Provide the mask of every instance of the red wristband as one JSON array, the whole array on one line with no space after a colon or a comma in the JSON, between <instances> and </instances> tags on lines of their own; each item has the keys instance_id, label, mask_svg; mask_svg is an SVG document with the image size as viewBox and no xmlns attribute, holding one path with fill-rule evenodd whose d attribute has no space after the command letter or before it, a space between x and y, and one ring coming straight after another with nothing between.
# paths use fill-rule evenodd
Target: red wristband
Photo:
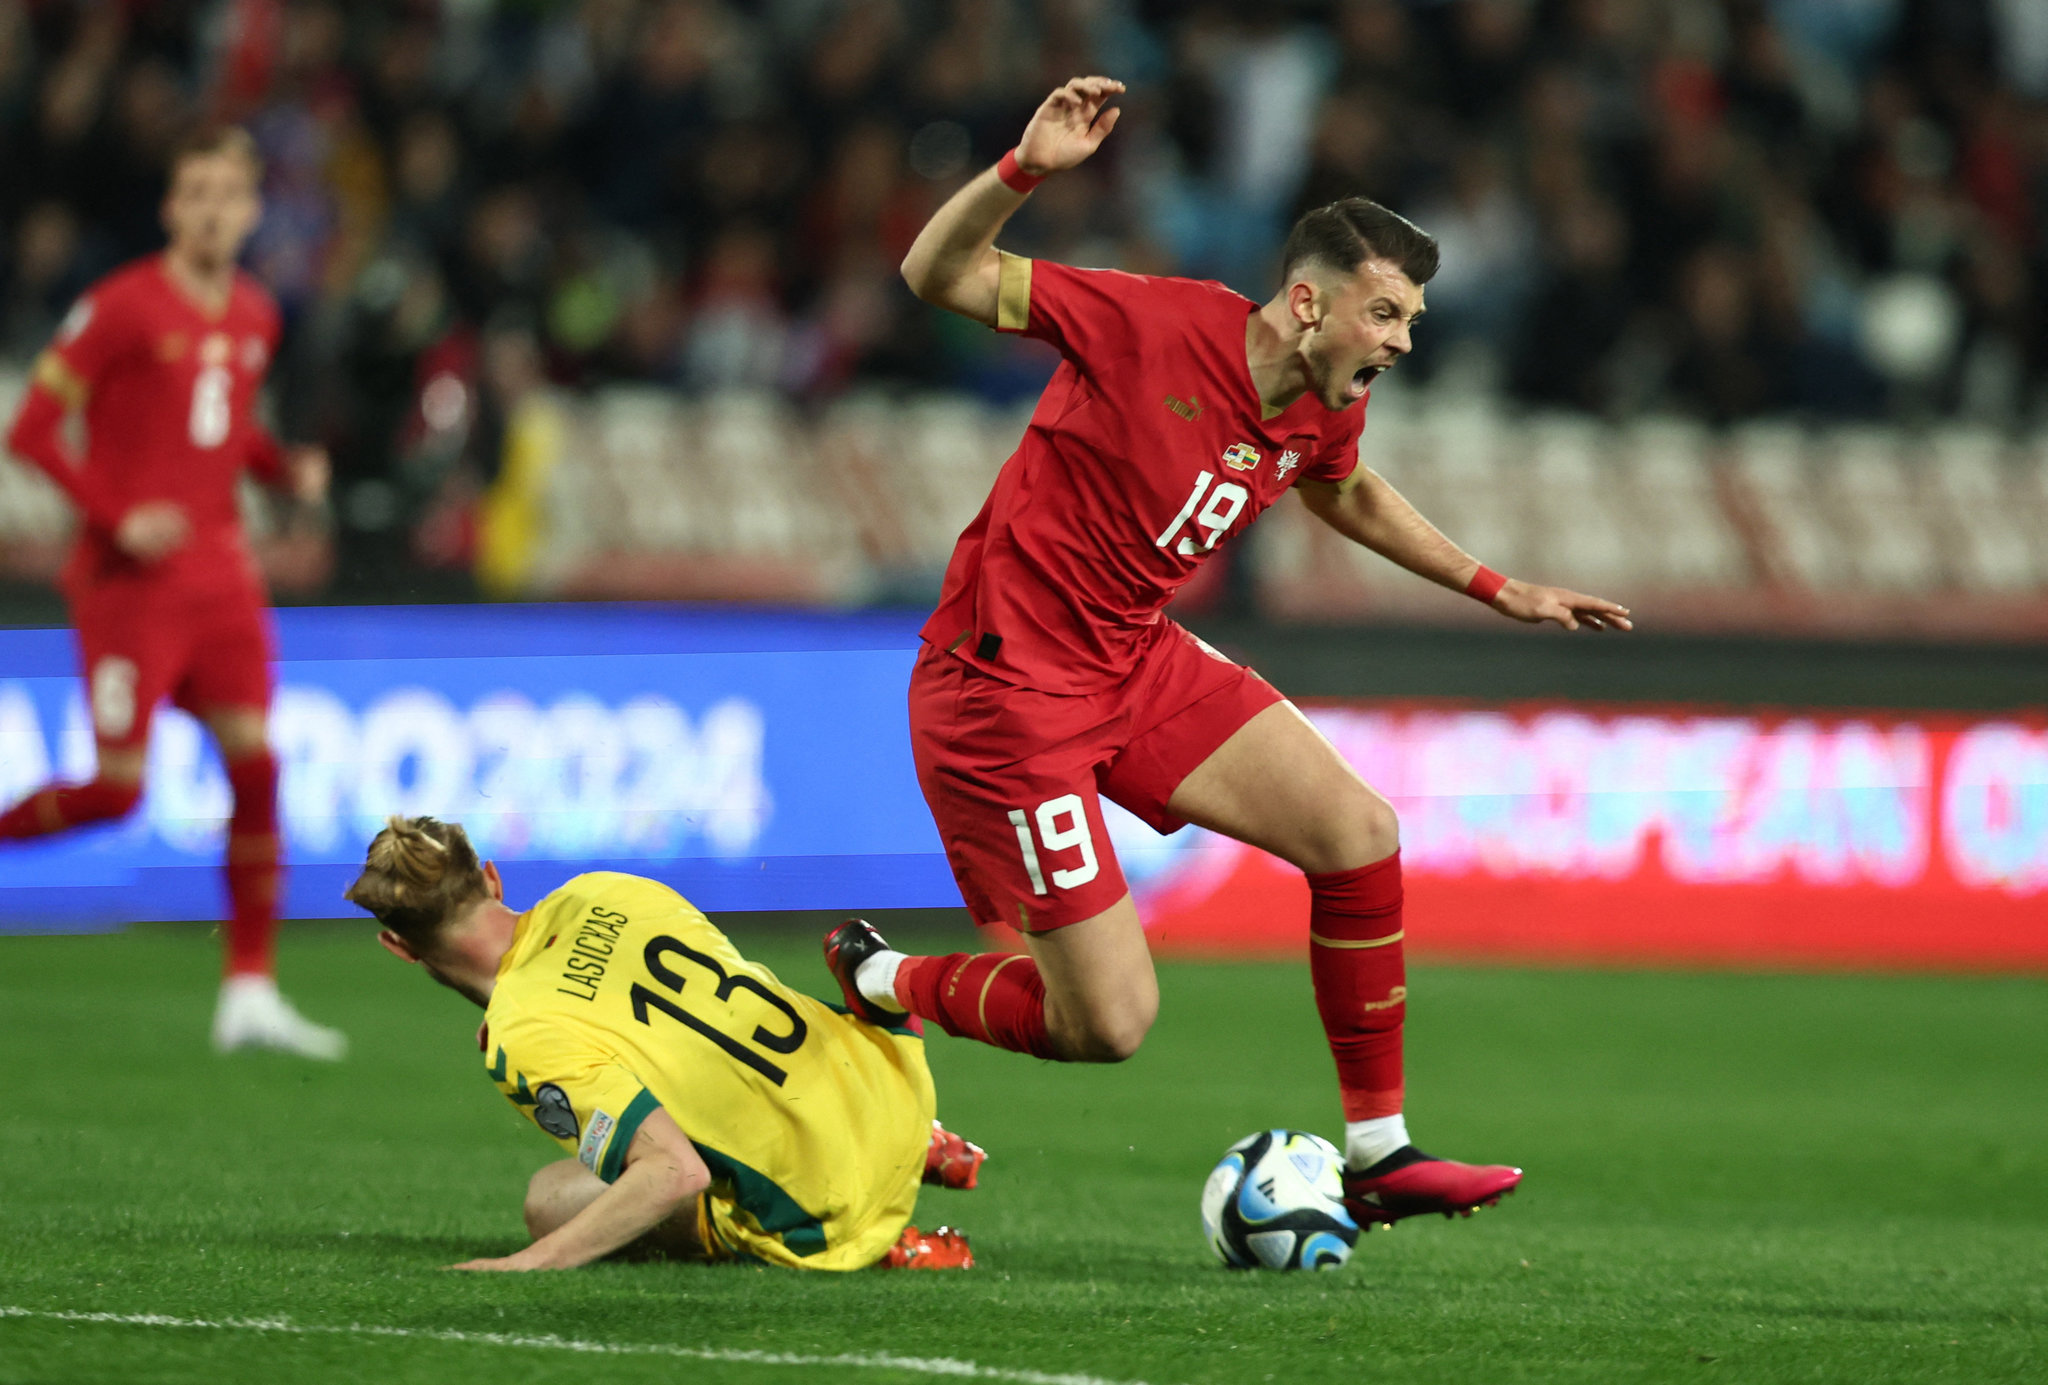
<instances>
[{"instance_id":1,"label":"red wristband","mask_svg":"<svg viewBox=\"0 0 2048 1385\"><path fill-rule=\"evenodd\" d=\"M1489 605L1503 588L1507 580L1504 576L1481 565L1464 589L1466 595Z\"/></svg>"},{"instance_id":2,"label":"red wristband","mask_svg":"<svg viewBox=\"0 0 2048 1385\"><path fill-rule=\"evenodd\" d=\"M1010 189L1020 194L1029 194L1043 179L1043 175L1032 175L1021 168L1014 149L1005 153L996 166L998 177Z\"/></svg>"}]
</instances>

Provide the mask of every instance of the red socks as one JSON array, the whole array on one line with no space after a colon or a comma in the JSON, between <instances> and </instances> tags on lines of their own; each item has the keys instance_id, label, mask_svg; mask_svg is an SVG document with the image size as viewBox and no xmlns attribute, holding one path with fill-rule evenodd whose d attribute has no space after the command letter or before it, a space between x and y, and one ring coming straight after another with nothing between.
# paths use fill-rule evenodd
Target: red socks
<instances>
[{"instance_id":1,"label":"red socks","mask_svg":"<svg viewBox=\"0 0 2048 1385\"><path fill-rule=\"evenodd\" d=\"M1406 998L1402 918L1402 878L1399 854L1354 870L1306 876L1312 891L1310 965L1317 1005L1336 1064L1346 1122L1400 1114L1403 1100L1402 1035Z\"/></svg>"},{"instance_id":2,"label":"red socks","mask_svg":"<svg viewBox=\"0 0 2048 1385\"><path fill-rule=\"evenodd\" d=\"M234 797L227 842L225 873L230 905L226 952L227 974L272 974L280 859L277 820L278 765L268 749L227 763L226 772ZM81 785L47 786L0 814L0 840L38 838L87 824L123 817L138 805L142 786L99 778Z\"/></svg>"},{"instance_id":3,"label":"red socks","mask_svg":"<svg viewBox=\"0 0 2048 1385\"><path fill-rule=\"evenodd\" d=\"M1402 876L1399 854L1353 870L1306 876L1312 892L1310 964L1317 1004L1336 1065L1345 1121L1351 1122L1401 1114L1404 1093L1402 1041L1406 994L1402 918ZM959 954L907 958L899 965L894 986L898 1002L913 1014L938 1024L946 1033L1043 1058L1056 1058L1045 1024L1045 987L1034 961L1024 954Z\"/></svg>"},{"instance_id":4,"label":"red socks","mask_svg":"<svg viewBox=\"0 0 2048 1385\"><path fill-rule=\"evenodd\" d=\"M131 812L141 798L141 785L98 778L80 785L47 785L0 814L0 840L37 838L87 824L121 818Z\"/></svg>"},{"instance_id":5,"label":"red socks","mask_svg":"<svg viewBox=\"0 0 2048 1385\"><path fill-rule=\"evenodd\" d=\"M277 820L278 765L268 749L228 762L225 770L234 796L226 849L225 875L230 904L225 953L227 975L269 975L273 973L277 898L281 870Z\"/></svg>"},{"instance_id":6,"label":"red socks","mask_svg":"<svg viewBox=\"0 0 2048 1385\"><path fill-rule=\"evenodd\" d=\"M1034 961L1027 954L959 954L907 958L898 969L895 985L898 1001L913 1014L937 1023L946 1033L1041 1058L1056 1059L1045 1021L1045 986Z\"/></svg>"}]
</instances>

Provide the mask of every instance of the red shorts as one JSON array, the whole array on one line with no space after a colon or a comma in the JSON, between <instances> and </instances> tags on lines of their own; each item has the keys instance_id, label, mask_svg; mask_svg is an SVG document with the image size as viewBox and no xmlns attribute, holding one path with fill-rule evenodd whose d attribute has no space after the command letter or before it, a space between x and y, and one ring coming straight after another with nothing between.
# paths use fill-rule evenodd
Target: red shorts
<instances>
[{"instance_id":1,"label":"red shorts","mask_svg":"<svg viewBox=\"0 0 2048 1385\"><path fill-rule=\"evenodd\" d=\"M1093 917L1116 903L1128 890L1105 828L1099 796L1109 797L1164 834L1185 824L1168 811L1168 799L1188 775L1252 717L1285 699L1253 671L1236 665L1172 622L1164 621L1133 673L1118 687L1086 695L1056 695L1008 684L928 644L918 658L910 685L910 730L919 780L966 904L976 920L1042 933Z\"/></svg>"},{"instance_id":2,"label":"red shorts","mask_svg":"<svg viewBox=\"0 0 2048 1385\"><path fill-rule=\"evenodd\" d=\"M261 602L240 593L204 593L123 583L72 593L70 607L79 642L97 741L108 748L138 748L146 743L154 708L165 698L198 716L226 707L269 707L274 647L269 612Z\"/></svg>"}]
</instances>

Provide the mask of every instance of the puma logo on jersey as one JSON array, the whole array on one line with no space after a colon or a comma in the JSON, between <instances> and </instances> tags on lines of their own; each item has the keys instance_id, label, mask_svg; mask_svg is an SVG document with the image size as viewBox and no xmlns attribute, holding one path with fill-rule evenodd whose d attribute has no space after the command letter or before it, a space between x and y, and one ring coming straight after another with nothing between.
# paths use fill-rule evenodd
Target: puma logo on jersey
<instances>
[{"instance_id":1,"label":"puma logo on jersey","mask_svg":"<svg viewBox=\"0 0 2048 1385\"><path fill-rule=\"evenodd\" d=\"M1199 420L1204 411L1198 400L1191 397L1185 401L1170 394L1165 397L1164 403L1169 410L1185 420L1192 422Z\"/></svg>"},{"instance_id":2,"label":"puma logo on jersey","mask_svg":"<svg viewBox=\"0 0 2048 1385\"><path fill-rule=\"evenodd\" d=\"M1260 460L1259 452L1247 444L1239 442L1232 445L1223 452L1221 460L1227 467L1240 471L1252 471Z\"/></svg>"},{"instance_id":3,"label":"puma logo on jersey","mask_svg":"<svg viewBox=\"0 0 2048 1385\"><path fill-rule=\"evenodd\" d=\"M1301 455L1298 451L1290 449L1283 452L1276 463L1276 471L1278 476L1283 479L1300 464Z\"/></svg>"}]
</instances>

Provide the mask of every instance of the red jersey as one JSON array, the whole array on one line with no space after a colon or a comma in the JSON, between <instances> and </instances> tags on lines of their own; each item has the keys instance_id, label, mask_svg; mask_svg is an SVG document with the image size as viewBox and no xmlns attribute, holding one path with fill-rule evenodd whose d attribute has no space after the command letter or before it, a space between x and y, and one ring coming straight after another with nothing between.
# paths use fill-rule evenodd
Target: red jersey
<instances>
[{"instance_id":1,"label":"red jersey","mask_svg":"<svg viewBox=\"0 0 2048 1385\"><path fill-rule=\"evenodd\" d=\"M940 604L921 632L925 640L1008 682L1050 693L1086 694L1114 686L1130 675L1165 605L1212 552L1303 478L1340 482L1356 469L1365 406L1331 412L1311 393L1267 420L1244 355L1247 318L1258 306L1220 284L1077 268L1003 256L997 328L1049 341L1064 357L978 517L963 532L948 567Z\"/></svg>"},{"instance_id":2,"label":"red jersey","mask_svg":"<svg viewBox=\"0 0 2048 1385\"><path fill-rule=\"evenodd\" d=\"M216 315L184 294L169 278L161 255L135 261L104 278L81 297L37 366L33 383L84 415L86 446L82 464L74 467L50 439L23 439L27 407L13 437L17 448L51 473L84 510L84 521L65 576L73 590L136 579L195 588L260 587L239 523L235 484L245 466L273 483L283 475L280 448L252 416L254 400L280 339L280 316L272 297L252 277L238 272L225 308ZM191 525L186 543L156 563L143 564L119 551L112 537L121 519L135 504L161 500L176 503Z\"/></svg>"}]
</instances>

